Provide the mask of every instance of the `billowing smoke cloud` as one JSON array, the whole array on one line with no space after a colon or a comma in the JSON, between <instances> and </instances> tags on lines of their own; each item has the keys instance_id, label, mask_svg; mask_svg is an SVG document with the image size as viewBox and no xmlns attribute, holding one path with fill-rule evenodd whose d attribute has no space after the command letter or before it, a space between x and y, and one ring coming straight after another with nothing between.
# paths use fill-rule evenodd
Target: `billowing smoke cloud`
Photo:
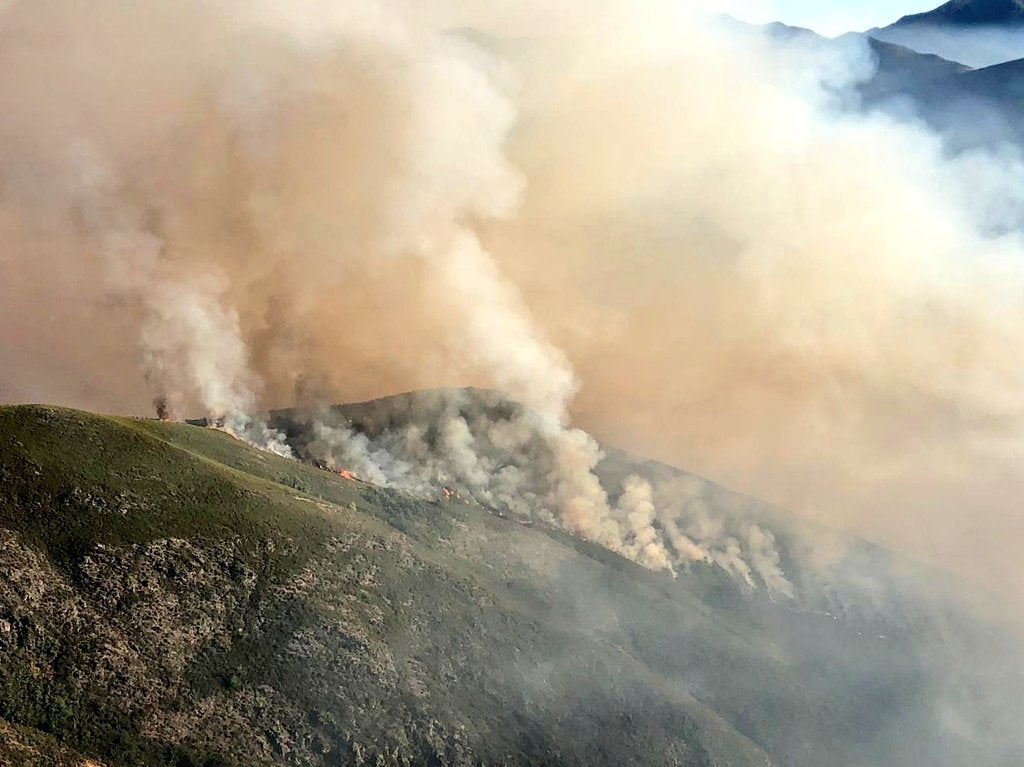
<instances>
[{"instance_id":1,"label":"billowing smoke cloud","mask_svg":"<svg viewBox=\"0 0 1024 767\"><path fill-rule=\"evenodd\" d=\"M654 492L650 482L636 475L630 477L624 482L623 491L618 502L618 508L626 520L626 544L624 550L626 555L633 559L656 569L671 569L672 559L653 524L657 514L654 498Z\"/></svg>"},{"instance_id":2,"label":"billowing smoke cloud","mask_svg":"<svg viewBox=\"0 0 1024 767\"><path fill-rule=\"evenodd\" d=\"M371 479L414 483L449 473L453 483L555 515L568 528L657 567L713 560L785 597L791 588L769 530L742 526L719 531L698 506L676 515L638 480L611 502L594 475L601 453L594 439L570 427L569 408L594 433L872 535L937 551L952 565L1020 583L1014 548L1024 534L1013 500L1024 487L1020 468L1024 274L1018 220L1020 159L1014 150L947 157L940 140L919 126L850 111L849 89L873 67L867 48L852 39L826 49L780 46L666 3L531 4L495 10L445 2L262 2L20 0L0 12L0 251L3 352L0 396L146 413L155 395L175 414L205 412L271 446L279 437L260 422L232 424L229 417L268 407L359 399L400 390L474 382L505 390L532 412L526 425L502 427L512 456L540 448L551 460L540 479L520 460L490 461L488 438L451 420L437 433L401 432L402 448L363 441L338 424L323 424L324 454ZM416 464L439 443L452 459L427 471Z\"/></svg>"},{"instance_id":3,"label":"billowing smoke cloud","mask_svg":"<svg viewBox=\"0 0 1024 767\"><path fill-rule=\"evenodd\" d=\"M191 393L206 412L217 417L223 427L258 446L283 455L291 453L280 437L251 415L255 411L257 384L248 366L247 351L235 313L222 305L219 297L223 290L216 278L203 272L179 273L163 258L166 245L157 225L125 196L119 179L91 144L71 146L65 159L67 203L77 217L83 241L99 255L106 288L113 297L136 304L141 316L139 339L143 377L156 389L155 407L161 419L182 412L184 396Z\"/></svg>"},{"instance_id":4,"label":"billowing smoke cloud","mask_svg":"<svg viewBox=\"0 0 1024 767\"><path fill-rule=\"evenodd\" d=\"M5 18L14 30L69 36L69 53L47 52L48 62L62 79L50 94L22 94L18 118L37 110L42 120L66 125L54 135L11 136L10 164L25 160L25 138L42 178L74 175L71 190L54 183L45 193L53 216L34 222L28 191L11 184L15 212L42 229L62 222L81 243L98 256L103 289L134 304L140 317L139 346L143 373L170 414L198 406L243 437L282 451L279 436L243 415L255 411L261 383L248 341L260 328L243 333L241 314L283 292L291 322L309 335L351 330L302 316L309 302L345 300L345 270L413 268L427 284L431 306L442 305L451 355L478 368L529 408L553 458L546 505L561 513L565 526L615 548L622 540L593 469L601 456L594 439L568 427L568 405L577 385L568 362L531 320L516 289L503 277L471 226L473 217L509 217L524 184L503 153L517 110L502 90L498 63L462 38L414 23L400 3L355 3L188 4L169 29L155 28L166 9L162 3L113 8L98 21L85 17L85 6L72 2L12 6ZM324 441L370 479L394 478L358 435L323 432ZM274 349L280 340L272 326L253 341L268 366L284 356L284 370L261 370L267 381L296 373L294 359ZM85 62L104 57L123 36L132 42L115 57L128 74L97 83ZM448 446L465 482L483 482L454 420ZM157 115L132 115L135 100L155 98L171 102ZM12 42L9 62L18 74L18 44ZM91 110L105 104L107 119L95 120ZM309 364L315 374L330 361L313 359ZM175 61L181 50L192 51L186 63ZM204 27L195 40L193 23ZM363 334L368 317L355 326Z\"/></svg>"},{"instance_id":5,"label":"billowing smoke cloud","mask_svg":"<svg viewBox=\"0 0 1024 767\"><path fill-rule=\"evenodd\" d=\"M348 407L282 411L272 415L272 426L288 434L288 443L300 458L343 474L431 499L470 500L522 522L555 523L652 569L680 572L699 562L720 566L745 589L762 591L775 598L793 600L798 595L782 564L783 545L751 513L751 501L731 494L707 481L677 473L666 476L618 455L606 456L589 435L577 430L553 430L542 415L496 392L448 389L413 393ZM790 547L811 573L827 574L843 557L841 553L830 562L818 561L802 550L803 540L793 537ZM567 455L565 445L579 439Z\"/></svg>"},{"instance_id":6,"label":"billowing smoke cloud","mask_svg":"<svg viewBox=\"0 0 1024 767\"><path fill-rule=\"evenodd\" d=\"M535 309L576 362L584 385L577 406L589 426L612 441L661 457L769 498L940 557L944 564L977 574L982 557L989 577L1017 589L1022 581L1012 551L1024 530L1013 500L1022 480L1015 466L1020 440L1020 367L1012 353L1022 328L1020 239L1012 220L1020 199L1020 154L1012 148L947 157L940 139L918 125L848 111L848 87L872 73L870 55L854 40L818 49L795 42L783 45L697 26L685 17L655 30L643 22L621 26L543 59L544 72L512 151L531 183L520 227L493 227L488 233L495 253L545 253L543 271L509 267L535 301Z\"/></svg>"},{"instance_id":7,"label":"billowing smoke cloud","mask_svg":"<svg viewBox=\"0 0 1024 767\"><path fill-rule=\"evenodd\" d=\"M654 514L651 486L638 477L629 479L618 508L613 509L594 468L604 455L592 437L581 431L565 427L559 420L494 393L453 390L445 390L408 397L408 413L390 413L385 425L352 427L345 415L322 408L297 416L292 413L278 419L280 427L289 431L299 456L338 471L348 471L361 479L431 497L443 488L462 493L480 503L523 520L559 521L564 527L654 567L671 567L666 553L658 554L657 533L650 527Z\"/></svg>"}]
</instances>

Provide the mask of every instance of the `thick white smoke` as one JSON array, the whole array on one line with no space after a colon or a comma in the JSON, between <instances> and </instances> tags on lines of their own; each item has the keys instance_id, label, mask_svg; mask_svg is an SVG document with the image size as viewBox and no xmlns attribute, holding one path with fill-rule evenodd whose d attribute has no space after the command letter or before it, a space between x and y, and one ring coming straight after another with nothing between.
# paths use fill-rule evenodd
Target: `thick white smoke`
<instances>
[{"instance_id":1,"label":"thick white smoke","mask_svg":"<svg viewBox=\"0 0 1024 767\"><path fill-rule=\"evenodd\" d=\"M626 556L655 569L672 569L672 557L663 542L661 536L653 526L657 513L654 497L654 491L650 482L641 477L633 475L624 482L623 492L618 501L618 508L625 517L626 527L625 545L623 550Z\"/></svg>"},{"instance_id":2,"label":"thick white smoke","mask_svg":"<svg viewBox=\"0 0 1024 767\"><path fill-rule=\"evenodd\" d=\"M156 223L126 197L117 173L93 145L82 143L68 147L66 187L67 203L77 214L87 243L96 250L102 265L105 285L115 299L132 303L140 313L139 341L143 376L154 386L162 416L182 416L188 395L228 430L256 446L286 456L292 455L281 436L252 415L256 409L258 384L248 365L248 354L236 314L222 305L221 297L226 288L217 276L193 270L179 271L164 258L167 246Z\"/></svg>"},{"instance_id":3,"label":"thick white smoke","mask_svg":"<svg viewBox=\"0 0 1024 767\"><path fill-rule=\"evenodd\" d=\"M171 412L180 412L179 395L194 391L202 405L217 416L232 412L251 412L257 404L237 317L219 303L223 287L205 274L175 274L173 266L164 262L164 242L152 221L147 222L144 212L125 199L117 175L93 147L82 145L68 148L68 204L79 213L84 231L103 260L105 281L114 295L141 304L143 318L139 339L143 349L143 372L147 379L156 383L158 394L169 393Z\"/></svg>"},{"instance_id":4,"label":"thick white smoke","mask_svg":"<svg viewBox=\"0 0 1024 767\"><path fill-rule=\"evenodd\" d=\"M783 569L781 548L775 534L750 518L750 501L726 494L712 484L694 477L658 476L639 466L633 471L621 456L606 457L592 437L578 430L553 430L545 417L492 391L444 390L406 395L344 409L315 409L276 415L275 425L288 432L298 457L369 482L429 498L451 498L452 493L522 521L552 522L652 569L679 572L699 563L719 565L745 589L762 590L776 599L794 599L797 595L792 578ZM817 562L801 550L798 555L809 571L825 575L843 556L832 562Z\"/></svg>"}]
</instances>

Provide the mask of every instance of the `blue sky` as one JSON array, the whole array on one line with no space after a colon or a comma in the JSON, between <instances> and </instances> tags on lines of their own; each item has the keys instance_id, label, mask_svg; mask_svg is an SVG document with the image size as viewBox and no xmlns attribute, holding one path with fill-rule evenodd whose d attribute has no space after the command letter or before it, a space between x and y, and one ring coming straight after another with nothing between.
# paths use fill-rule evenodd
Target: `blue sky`
<instances>
[{"instance_id":1,"label":"blue sky","mask_svg":"<svg viewBox=\"0 0 1024 767\"><path fill-rule=\"evenodd\" d=\"M789 24L808 27L825 34L833 35L852 30L861 30L876 26L884 26L907 14L930 10L942 4L945 0L757 0L746 2L740 1L732 15L751 21L762 22L772 20L779 20Z\"/></svg>"}]
</instances>

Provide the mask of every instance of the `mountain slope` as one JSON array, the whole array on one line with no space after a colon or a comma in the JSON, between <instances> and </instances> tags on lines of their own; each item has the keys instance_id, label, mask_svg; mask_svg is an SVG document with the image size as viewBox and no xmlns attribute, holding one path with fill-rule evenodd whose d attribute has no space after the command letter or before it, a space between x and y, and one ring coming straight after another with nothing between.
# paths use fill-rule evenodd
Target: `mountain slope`
<instances>
[{"instance_id":1,"label":"mountain slope","mask_svg":"<svg viewBox=\"0 0 1024 767\"><path fill-rule=\"evenodd\" d=\"M977 146L997 146L1001 143L1024 145L1024 80L1024 60L1017 60L963 73L938 83L935 87L917 96L924 115L944 136L948 145L955 150Z\"/></svg>"},{"instance_id":2,"label":"mountain slope","mask_svg":"<svg viewBox=\"0 0 1024 767\"><path fill-rule=\"evenodd\" d=\"M866 98L871 99L879 96L918 91L970 71L970 67L948 60L936 55L919 53L909 48L869 37L868 43L877 61L877 70L872 79L863 84L859 89Z\"/></svg>"},{"instance_id":3,"label":"mountain slope","mask_svg":"<svg viewBox=\"0 0 1024 767\"><path fill-rule=\"evenodd\" d=\"M826 612L745 592L716 567L697 565L677 577L651 572L587 542L542 525L524 525L461 499L413 497L250 449L224 433L193 426L97 416L53 407L0 407L0 611L0 740L34 739L109 765L604 764L754 765L907 764L908 752L932 765L995 764L1010 748L990 730L984 747L936 727L931 707L948 673L948 657L940 654L952 623L932 629L926 604L891 603L899 617L865 613L851 600ZM638 470L677 476L677 470L613 453L602 470L608 476ZM767 520L774 511L708 487L707 501ZM400 399L352 409L391 424L402 419ZM985 728L998 726L1000 717L986 715ZM864 551L875 567L886 557Z\"/></svg>"},{"instance_id":4,"label":"mountain slope","mask_svg":"<svg viewBox=\"0 0 1024 767\"><path fill-rule=\"evenodd\" d=\"M495 575L495 565L458 555L470 530L511 539L527 557L549 549L545 567L578 569L589 577L622 582L640 602L658 604L685 624L699 621L648 584L612 570L544 536L471 507L420 503L246 448L224 434L196 428L104 418L55 409L15 408L0 410L1 559L13 577L0 587L1 718L55 735L87 754L114 764L374 764L537 763L553 759L568 764L613 763L767 764L762 751L677 686L660 682L641 660L597 634L587 635L512 574ZM737 633L715 628L716 644L751 653ZM646 714L631 726L621 720L635 710Z\"/></svg>"},{"instance_id":5,"label":"mountain slope","mask_svg":"<svg viewBox=\"0 0 1024 767\"><path fill-rule=\"evenodd\" d=\"M908 99L917 114L941 135L948 149L955 152L978 147L997 148L1004 144L1024 144L1024 71L1024 59L987 67L957 71L944 75L920 77L915 74L888 80L881 74L862 89L867 106L886 108L895 102L901 113Z\"/></svg>"},{"instance_id":6,"label":"mountain slope","mask_svg":"<svg viewBox=\"0 0 1024 767\"><path fill-rule=\"evenodd\" d=\"M907 47L858 33L848 33L834 39L823 37L810 30L786 25L777 22L760 27L773 42L784 45L793 43L814 50L835 51L853 46L855 51L865 45L873 58L874 68L870 78L856 85L856 93L863 102L871 106L905 96L921 97L940 90L945 84L958 75L971 71L971 67L931 54L918 52Z\"/></svg>"},{"instance_id":7,"label":"mountain slope","mask_svg":"<svg viewBox=\"0 0 1024 767\"><path fill-rule=\"evenodd\" d=\"M1024 59L1023 59L961 73L948 81L950 85L964 93L1002 104L1019 111L1024 95Z\"/></svg>"}]
</instances>

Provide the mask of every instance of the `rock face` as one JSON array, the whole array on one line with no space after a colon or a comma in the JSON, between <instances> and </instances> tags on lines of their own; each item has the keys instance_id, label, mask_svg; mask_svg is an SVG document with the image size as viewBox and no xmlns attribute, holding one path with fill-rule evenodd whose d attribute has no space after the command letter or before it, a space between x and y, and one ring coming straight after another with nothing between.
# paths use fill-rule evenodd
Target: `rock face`
<instances>
[{"instance_id":1,"label":"rock face","mask_svg":"<svg viewBox=\"0 0 1024 767\"><path fill-rule=\"evenodd\" d=\"M984 758L1009 753L999 719L1016 713L985 711L985 753L974 740L954 737L935 722L930 697L948 669L924 609L866 613L866 607L782 603L744 590L711 565L672 575L651 572L586 542L541 525L525 526L465 500L414 498L248 449L225 434L192 426L107 418L67 410L0 407L0 715L0 764L102 765L736 765L905 764L909 751L935 765L998 763Z\"/></svg>"}]
</instances>

